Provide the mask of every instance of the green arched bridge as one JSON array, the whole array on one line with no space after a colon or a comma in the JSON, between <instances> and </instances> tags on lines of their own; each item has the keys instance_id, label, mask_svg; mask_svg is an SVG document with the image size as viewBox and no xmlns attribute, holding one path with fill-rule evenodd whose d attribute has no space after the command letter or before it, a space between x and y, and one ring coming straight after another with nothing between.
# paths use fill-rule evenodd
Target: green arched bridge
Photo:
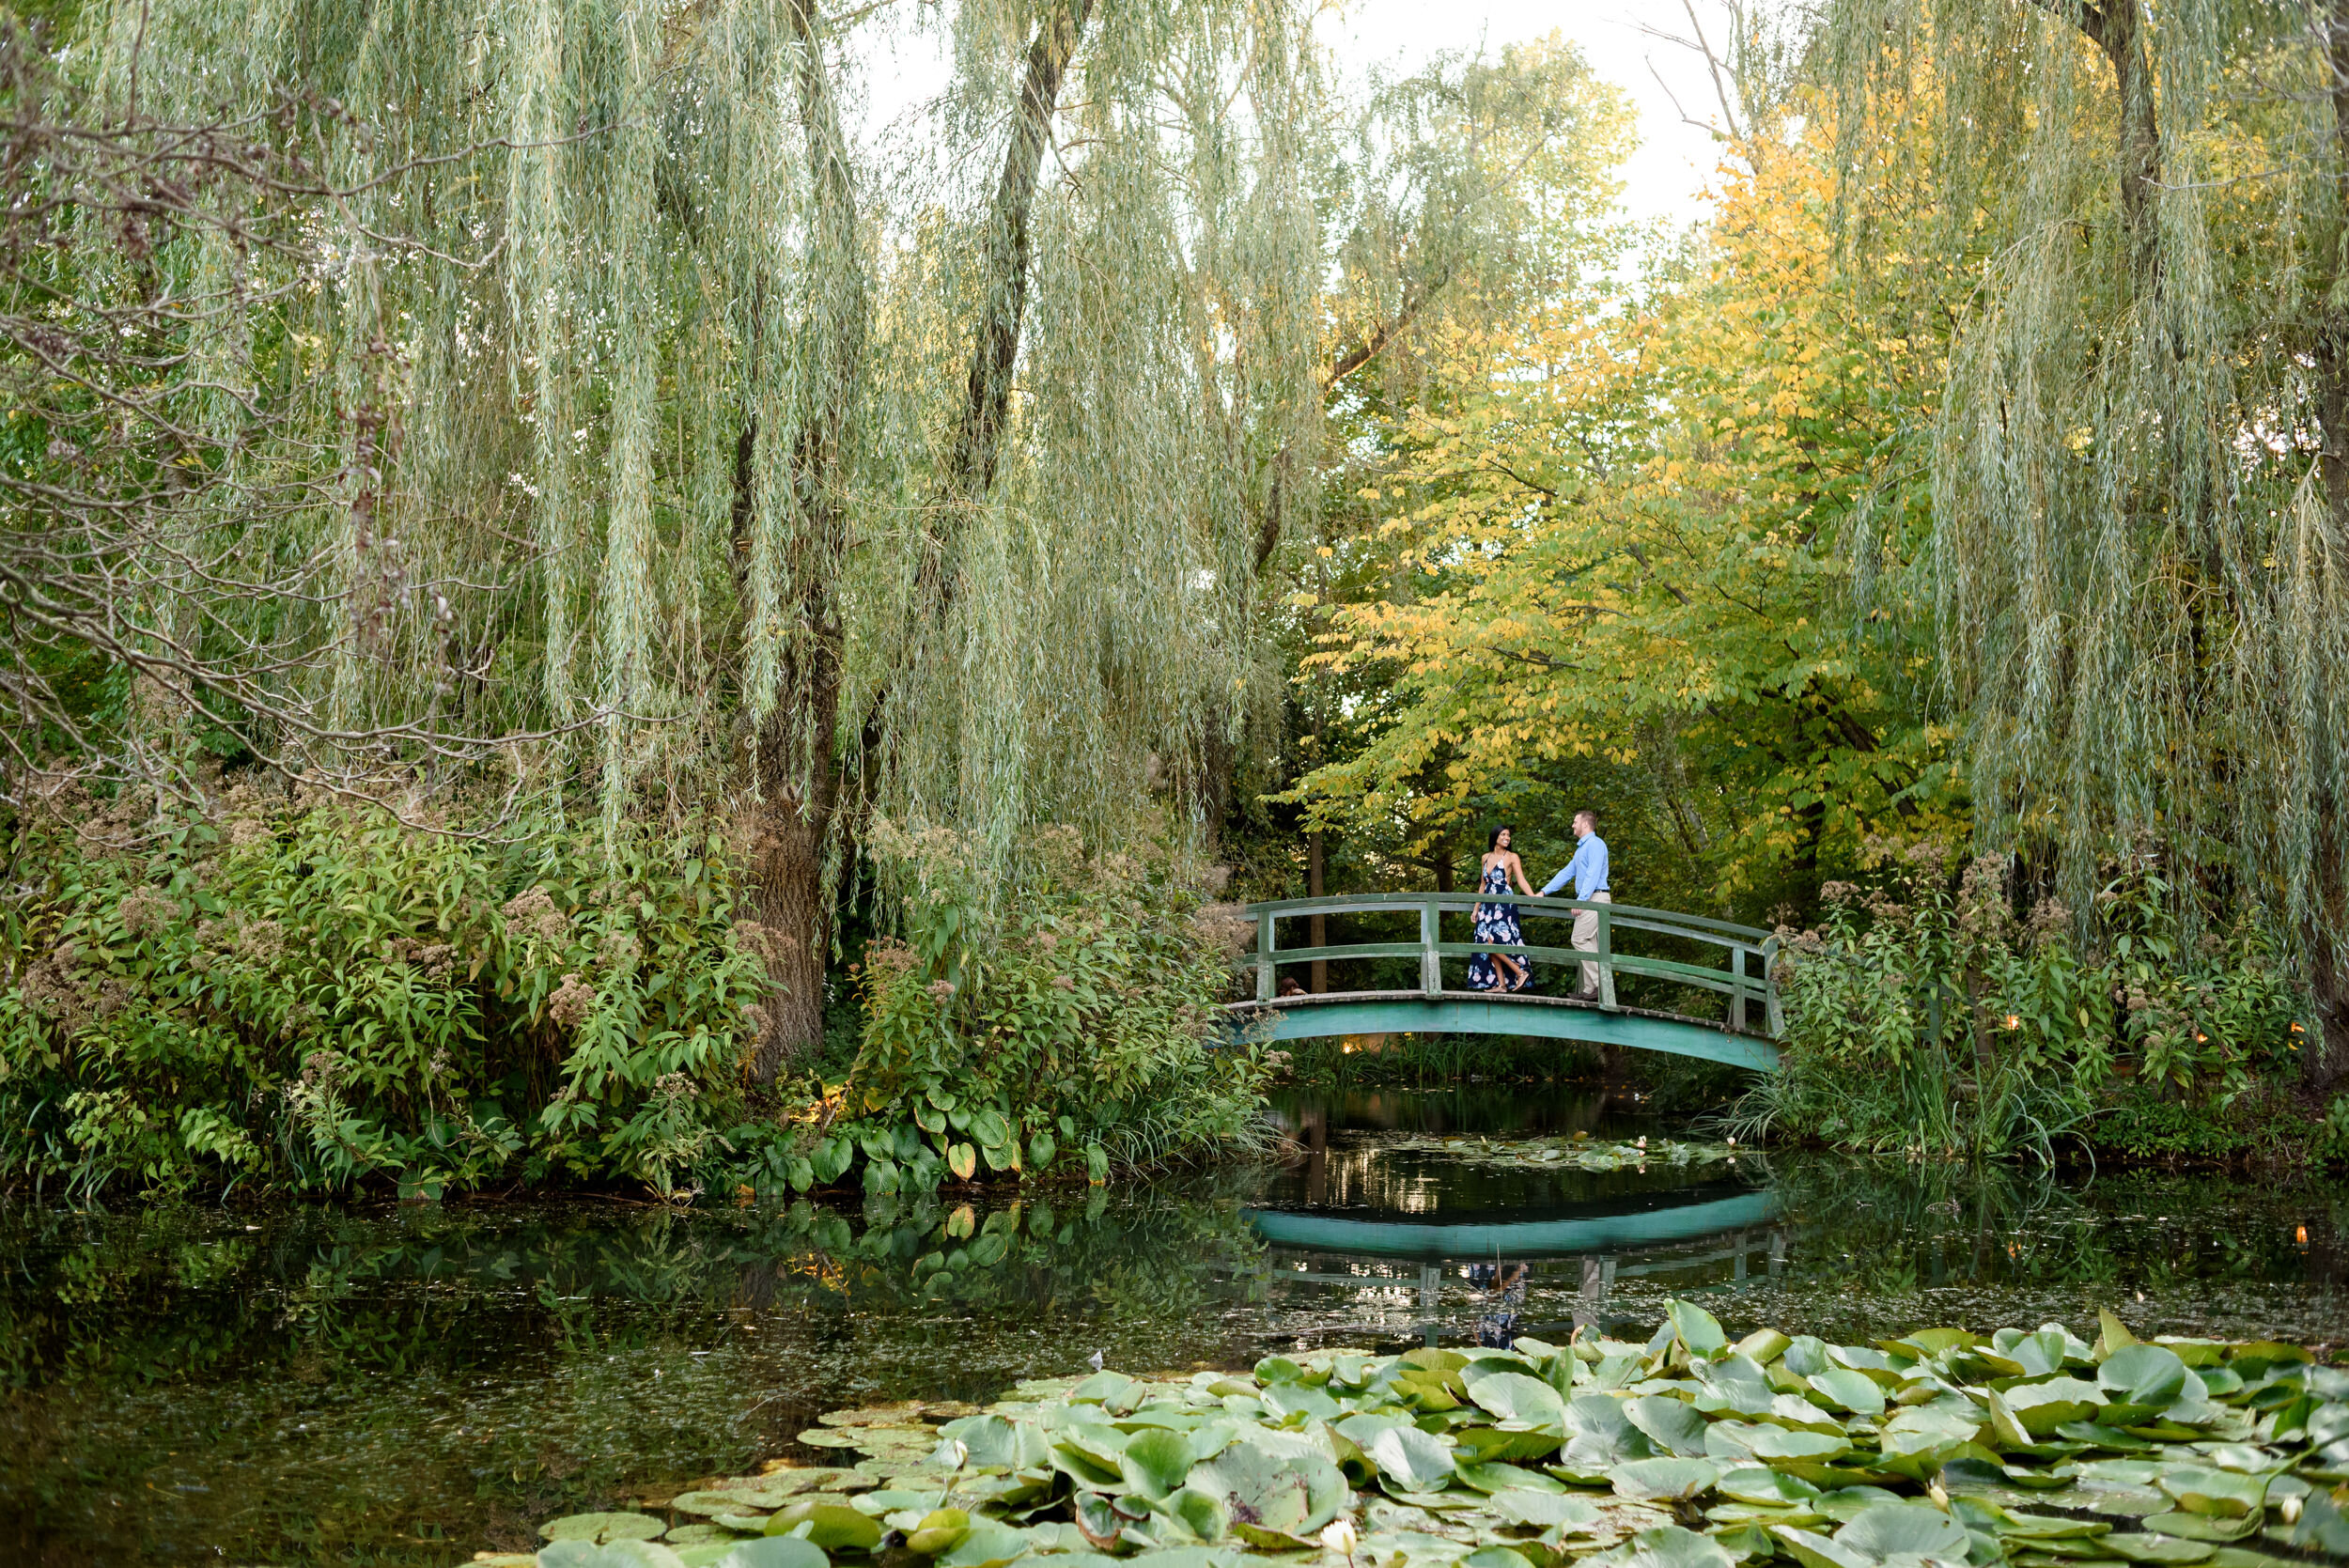
<instances>
[{"instance_id":1,"label":"green arched bridge","mask_svg":"<svg viewBox=\"0 0 2349 1568\"><path fill-rule=\"evenodd\" d=\"M1554 1038L1685 1055L1766 1072L1777 1071L1781 1013L1775 980L1779 939L1757 928L1629 905L1471 893L1373 893L1268 902L1246 908L1257 929L1255 1000L1228 1005L1236 1027L1270 1041L1396 1033L1482 1033ZM1540 919L1568 923L1586 909L1596 914L1595 951L1533 944L1507 946L1442 940L1446 915L1469 937L1475 905L1501 902L1517 905L1521 925ZM1444 965L1484 952L1506 953L1537 965L1537 984L1549 992L1570 991L1579 982L1580 963L1595 963L1599 979L1597 1000L1446 988ZM1315 961L1417 959L1417 986L1282 996L1279 972ZM1380 917L1406 926L1416 916L1416 939L1284 945L1283 924L1317 917ZM1627 1005L1618 998L1624 981L1655 1005Z\"/></svg>"}]
</instances>

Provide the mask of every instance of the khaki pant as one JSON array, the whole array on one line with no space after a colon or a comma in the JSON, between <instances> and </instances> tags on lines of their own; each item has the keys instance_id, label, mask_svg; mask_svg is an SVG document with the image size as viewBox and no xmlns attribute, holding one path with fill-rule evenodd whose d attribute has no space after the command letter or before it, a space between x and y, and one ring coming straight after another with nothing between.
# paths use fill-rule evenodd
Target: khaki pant
<instances>
[{"instance_id":1,"label":"khaki pant","mask_svg":"<svg viewBox=\"0 0 2349 1568\"><path fill-rule=\"evenodd\" d=\"M1595 953L1597 947L1598 917L1596 910L1584 909L1575 912L1570 941L1575 950ZM1598 995L1600 970L1598 963L1586 961L1580 965L1579 991L1594 996ZM1611 903L1610 893L1603 890L1595 893L1590 902Z\"/></svg>"}]
</instances>

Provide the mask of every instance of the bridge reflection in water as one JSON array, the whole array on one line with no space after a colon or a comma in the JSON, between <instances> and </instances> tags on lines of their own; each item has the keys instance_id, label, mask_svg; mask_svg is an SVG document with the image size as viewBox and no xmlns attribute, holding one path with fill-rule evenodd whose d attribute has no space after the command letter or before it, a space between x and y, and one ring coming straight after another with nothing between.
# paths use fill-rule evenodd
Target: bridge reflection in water
<instances>
[{"instance_id":1,"label":"bridge reflection in water","mask_svg":"<svg viewBox=\"0 0 2349 1568\"><path fill-rule=\"evenodd\" d=\"M1784 1273L1790 1235L1775 1191L1706 1168L1677 1182L1669 1169L1613 1173L1481 1172L1419 1150L1406 1152L1369 1139L1306 1151L1273 1203L1243 1212L1268 1244L1263 1265L1268 1291L1349 1292L1356 1307L1322 1332L1339 1342L1506 1343L1519 1334L1561 1342L1579 1328L1608 1329L1632 1320L1610 1302L1619 1280L1650 1279L1683 1296L1735 1291Z\"/></svg>"}]
</instances>

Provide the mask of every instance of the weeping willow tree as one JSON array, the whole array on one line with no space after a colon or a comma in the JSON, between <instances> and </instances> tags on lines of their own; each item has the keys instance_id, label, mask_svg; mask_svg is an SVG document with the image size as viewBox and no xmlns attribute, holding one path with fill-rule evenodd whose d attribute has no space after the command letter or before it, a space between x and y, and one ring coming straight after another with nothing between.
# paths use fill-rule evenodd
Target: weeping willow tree
<instances>
[{"instance_id":1,"label":"weeping willow tree","mask_svg":"<svg viewBox=\"0 0 2349 1568\"><path fill-rule=\"evenodd\" d=\"M835 885L866 813L958 831L987 871L1008 864L1023 830L1056 819L1107 831L1153 784L1192 786L1210 738L1230 732L1249 682L1253 582L1275 453L1310 437L1319 417L1321 78L1301 1L976 0L918 13L952 51L954 85L908 134L864 147L843 127L869 7L828 20L810 0L602 4L573 0L122 0L86 13L77 56L108 122L227 121L287 101L321 147L303 256L258 336L237 374L295 394L319 492L249 544L317 563L318 589L272 607L274 649L218 718L258 753L311 777L418 767L438 738L501 744L535 777L593 784L608 826L667 802L726 801L752 853L780 997L760 1047L765 1073L818 1035ZM171 261L192 274L234 261L235 240L199 235ZM212 523L244 541L231 506Z\"/></svg>"},{"instance_id":2,"label":"weeping willow tree","mask_svg":"<svg viewBox=\"0 0 2349 1568\"><path fill-rule=\"evenodd\" d=\"M2323 1051L2304 1053L2311 1080L2329 1083L2349 1060L2349 5L2201 1L2155 8L2135 0L1839 0L1826 10L1820 54L1840 85L1845 169L1906 159L1926 163L1939 198L1941 243L1978 269L1982 285L1954 352L1937 430L1933 560L1945 675L1967 723L1979 834L2063 888L2090 922L2100 872L2117 857L2154 853L2191 908L2234 908L2289 929L2305 961L2325 1026ZM1855 258L1898 266L1871 253L1864 203L1851 204Z\"/></svg>"}]
</instances>

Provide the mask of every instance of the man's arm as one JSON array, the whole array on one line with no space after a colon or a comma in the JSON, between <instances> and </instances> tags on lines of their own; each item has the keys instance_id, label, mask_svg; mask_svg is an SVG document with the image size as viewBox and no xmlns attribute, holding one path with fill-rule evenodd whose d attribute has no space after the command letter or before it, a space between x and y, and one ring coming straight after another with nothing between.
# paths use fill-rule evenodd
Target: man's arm
<instances>
[{"instance_id":1,"label":"man's arm","mask_svg":"<svg viewBox=\"0 0 2349 1568\"><path fill-rule=\"evenodd\" d=\"M1543 894L1547 896L1566 886L1583 863L1587 854L1587 845L1579 845L1573 857L1544 888Z\"/></svg>"}]
</instances>

